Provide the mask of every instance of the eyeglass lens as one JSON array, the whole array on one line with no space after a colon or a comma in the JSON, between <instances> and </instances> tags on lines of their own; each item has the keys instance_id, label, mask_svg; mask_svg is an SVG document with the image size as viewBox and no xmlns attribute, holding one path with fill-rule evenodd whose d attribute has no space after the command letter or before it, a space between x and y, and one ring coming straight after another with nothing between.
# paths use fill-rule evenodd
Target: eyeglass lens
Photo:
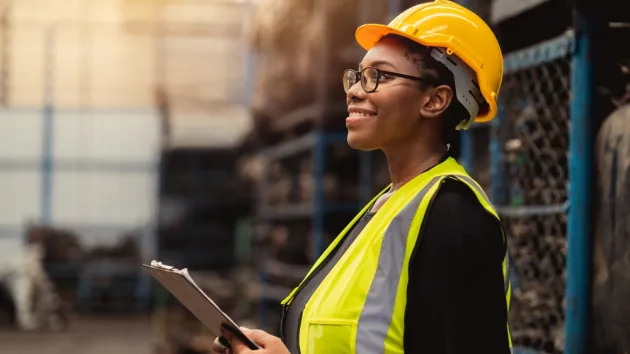
<instances>
[{"instance_id":1,"label":"eyeglass lens","mask_svg":"<svg viewBox=\"0 0 630 354\"><path fill-rule=\"evenodd\" d=\"M347 94L351 87L355 85L357 81L357 76L360 75L361 83L362 88L367 92L371 92L375 90L378 84L378 80L379 76L378 70L374 68L370 67L363 69L360 73L354 70L349 69L344 72L343 80L344 90Z\"/></svg>"}]
</instances>

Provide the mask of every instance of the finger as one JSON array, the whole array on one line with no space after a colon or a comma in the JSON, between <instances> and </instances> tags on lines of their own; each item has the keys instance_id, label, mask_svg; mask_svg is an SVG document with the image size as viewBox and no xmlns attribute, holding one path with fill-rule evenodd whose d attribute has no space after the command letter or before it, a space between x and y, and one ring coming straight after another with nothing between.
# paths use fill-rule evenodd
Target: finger
<instances>
[{"instance_id":1,"label":"finger","mask_svg":"<svg viewBox=\"0 0 630 354\"><path fill-rule=\"evenodd\" d=\"M251 349L245 344L236 336L232 335L230 342L234 354L239 354L252 353ZM255 342L258 343L250 334L254 333L254 337L256 332L260 332L265 333L264 331L255 330L251 330L245 327L240 327L241 332L250 339Z\"/></svg>"},{"instance_id":2,"label":"finger","mask_svg":"<svg viewBox=\"0 0 630 354\"><path fill-rule=\"evenodd\" d=\"M234 336L231 331L227 330L227 329L222 327L221 329L222 337L226 339L229 342L227 343L231 342L231 341Z\"/></svg>"},{"instance_id":3,"label":"finger","mask_svg":"<svg viewBox=\"0 0 630 354\"><path fill-rule=\"evenodd\" d=\"M218 339L219 343L227 349L229 349L230 345L230 344L228 339L224 337L219 337Z\"/></svg>"},{"instance_id":4,"label":"finger","mask_svg":"<svg viewBox=\"0 0 630 354\"><path fill-rule=\"evenodd\" d=\"M278 338L262 330L257 329L253 330L246 329L244 330L242 329L244 333L253 341L264 348L274 341L278 339Z\"/></svg>"},{"instance_id":5,"label":"finger","mask_svg":"<svg viewBox=\"0 0 630 354\"><path fill-rule=\"evenodd\" d=\"M232 353L237 354L245 354L250 353L252 352L250 348L242 342L242 341L235 337L233 337L230 343L232 349Z\"/></svg>"},{"instance_id":6,"label":"finger","mask_svg":"<svg viewBox=\"0 0 630 354\"><path fill-rule=\"evenodd\" d=\"M226 353L227 348L226 343L228 343L225 338L221 337L216 337L213 343L212 349L213 353L220 354Z\"/></svg>"}]
</instances>

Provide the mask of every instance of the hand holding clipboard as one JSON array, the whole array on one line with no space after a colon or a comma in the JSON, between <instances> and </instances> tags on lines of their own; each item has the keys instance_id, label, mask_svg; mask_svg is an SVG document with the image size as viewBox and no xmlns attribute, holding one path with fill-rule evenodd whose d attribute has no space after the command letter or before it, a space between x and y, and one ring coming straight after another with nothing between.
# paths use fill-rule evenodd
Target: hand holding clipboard
<instances>
[{"instance_id":1,"label":"hand holding clipboard","mask_svg":"<svg viewBox=\"0 0 630 354\"><path fill-rule=\"evenodd\" d=\"M224 329L237 338L251 350L257 350L262 348L244 334L236 323L216 305L212 299L205 294L193 280L186 269L179 270L171 266L165 265L160 262L152 261L150 265L143 265L158 282L159 282L172 294L208 328L213 335L221 337Z\"/></svg>"},{"instance_id":2,"label":"hand holding clipboard","mask_svg":"<svg viewBox=\"0 0 630 354\"><path fill-rule=\"evenodd\" d=\"M274 336L261 330L250 330L245 328L241 328L246 335L252 340L257 343L263 348L259 350L260 354L290 354L288 350L280 338ZM216 345L218 344L215 340L215 346L213 349L215 354L222 354L226 353L231 354L249 354L258 353L250 349L241 341L235 338L228 332L224 334L226 338L233 338L228 342L223 341L223 347ZM229 351L225 350L229 347Z\"/></svg>"}]
</instances>

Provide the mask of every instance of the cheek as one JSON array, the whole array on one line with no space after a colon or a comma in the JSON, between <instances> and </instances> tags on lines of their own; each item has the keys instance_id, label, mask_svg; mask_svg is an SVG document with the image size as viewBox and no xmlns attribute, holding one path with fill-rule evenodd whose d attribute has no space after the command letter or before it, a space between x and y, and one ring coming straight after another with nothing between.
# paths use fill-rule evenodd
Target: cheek
<instances>
[{"instance_id":1,"label":"cheek","mask_svg":"<svg viewBox=\"0 0 630 354\"><path fill-rule=\"evenodd\" d=\"M389 131L407 130L416 122L419 115L419 110L414 103L418 99L415 95L411 95L408 89L401 90L397 90L393 89L386 91L374 98L374 103L378 108L379 114L379 118L378 122L379 128Z\"/></svg>"},{"instance_id":2,"label":"cheek","mask_svg":"<svg viewBox=\"0 0 630 354\"><path fill-rule=\"evenodd\" d=\"M419 102L417 93L408 88L399 89L394 87L386 89L369 94L367 101L370 107L376 109L378 113L377 117L371 120L366 120L361 123L348 128L348 142L350 146L356 149L365 150L377 149L382 147L395 141L406 140L408 136L417 134L417 125L419 114L419 110L418 105L414 104L414 101Z\"/></svg>"}]
</instances>

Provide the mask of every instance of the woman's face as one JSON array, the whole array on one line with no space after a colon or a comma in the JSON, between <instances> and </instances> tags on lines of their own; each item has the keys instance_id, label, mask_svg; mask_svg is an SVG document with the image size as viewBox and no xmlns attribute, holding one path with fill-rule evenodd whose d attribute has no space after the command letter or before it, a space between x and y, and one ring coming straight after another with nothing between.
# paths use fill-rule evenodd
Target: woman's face
<instances>
[{"instance_id":1,"label":"woman's face","mask_svg":"<svg viewBox=\"0 0 630 354\"><path fill-rule=\"evenodd\" d=\"M353 149L363 150L383 149L390 146L403 145L412 139L418 139L423 119L421 115L422 107L430 97L420 89L417 82L403 78L386 76L380 78L377 90L371 93L366 93L362 88L359 81L347 92L348 116L346 123L348 133L347 142ZM407 58L406 49L395 41L384 40L368 51L360 64L359 70L369 66L388 71L413 76L419 76L419 69L418 64Z\"/></svg>"}]
</instances>

